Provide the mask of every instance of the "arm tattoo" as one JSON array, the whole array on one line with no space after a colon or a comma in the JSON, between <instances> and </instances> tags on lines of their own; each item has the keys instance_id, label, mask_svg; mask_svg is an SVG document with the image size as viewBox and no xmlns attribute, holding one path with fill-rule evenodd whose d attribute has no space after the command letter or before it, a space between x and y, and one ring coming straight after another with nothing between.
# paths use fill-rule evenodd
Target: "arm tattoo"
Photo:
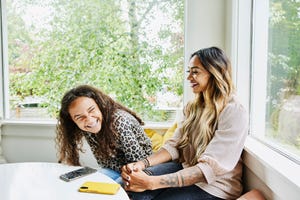
<instances>
[{"instance_id":1,"label":"arm tattoo","mask_svg":"<svg viewBox=\"0 0 300 200\"><path fill-rule=\"evenodd\" d=\"M184 182L184 178L182 174L180 173L179 173L181 180L181 185L182 187L186 185L184 185L185 183Z\"/></svg>"},{"instance_id":2,"label":"arm tattoo","mask_svg":"<svg viewBox=\"0 0 300 200\"><path fill-rule=\"evenodd\" d=\"M162 176L162 178L160 180L160 184L165 186L174 187L178 187L179 185L177 175L175 173L171 173L173 174L170 174Z\"/></svg>"},{"instance_id":3,"label":"arm tattoo","mask_svg":"<svg viewBox=\"0 0 300 200\"><path fill-rule=\"evenodd\" d=\"M164 175L161 176L159 183L162 187L162 188L169 187L178 187L189 186L198 183L202 181L205 181L205 179L202 172L197 166L193 166L193 167L186 168L179 171L178 172Z\"/></svg>"},{"instance_id":4,"label":"arm tattoo","mask_svg":"<svg viewBox=\"0 0 300 200\"><path fill-rule=\"evenodd\" d=\"M185 186L192 185L199 182L204 181L204 178L201 170L196 166L192 167L186 168L180 171L180 176L182 180L182 185Z\"/></svg>"}]
</instances>

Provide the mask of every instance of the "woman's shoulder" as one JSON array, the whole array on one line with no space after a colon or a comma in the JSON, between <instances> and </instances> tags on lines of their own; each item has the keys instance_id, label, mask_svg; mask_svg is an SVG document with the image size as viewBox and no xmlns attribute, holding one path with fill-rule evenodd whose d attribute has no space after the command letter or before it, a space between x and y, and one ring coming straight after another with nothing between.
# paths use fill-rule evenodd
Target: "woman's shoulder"
<instances>
[{"instance_id":1,"label":"woman's shoulder","mask_svg":"<svg viewBox=\"0 0 300 200\"><path fill-rule=\"evenodd\" d=\"M227 109L233 109L242 110L246 111L245 107L243 105L239 100L236 95L232 95L229 100L227 104L224 109L224 110Z\"/></svg>"},{"instance_id":2,"label":"woman's shoulder","mask_svg":"<svg viewBox=\"0 0 300 200\"><path fill-rule=\"evenodd\" d=\"M115 114L113 114L115 118L127 118L125 119L130 118L134 118L131 114L126 111L121 109L117 109L114 113Z\"/></svg>"},{"instance_id":3,"label":"woman's shoulder","mask_svg":"<svg viewBox=\"0 0 300 200\"><path fill-rule=\"evenodd\" d=\"M113 122L113 125L116 131L123 135L127 135L132 132L140 132L143 130L142 127L138 121L134 116L127 112L123 110L119 110L113 114L115 115Z\"/></svg>"},{"instance_id":4,"label":"woman's shoulder","mask_svg":"<svg viewBox=\"0 0 300 200\"><path fill-rule=\"evenodd\" d=\"M117 109L115 113L113 114L114 116L114 122L123 121L121 122L129 123L133 123L134 121L134 123L138 122L135 117L126 111L125 110Z\"/></svg>"},{"instance_id":5,"label":"woman's shoulder","mask_svg":"<svg viewBox=\"0 0 300 200\"><path fill-rule=\"evenodd\" d=\"M218 120L218 126L223 128L224 129L232 129L241 130L247 130L248 125L248 121L249 121L247 112L243 105L236 99L238 98L233 97L228 103L220 114ZM245 135L247 132L245 131Z\"/></svg>"},{"instance_id":6,"label":"woman's shoulder","mask_svg":"<svg viewBox=\"0 0 300 200\"><path fill-rule=\"evenodd\" d=\"M235 95L231 96L231 97L221 113L220 117L224 117L228 118L235 117L233 118L239 117L237 118L241 117L246 118L247 116L247 112L244 106L243 106Z\"/></svg>"}]
</instances>

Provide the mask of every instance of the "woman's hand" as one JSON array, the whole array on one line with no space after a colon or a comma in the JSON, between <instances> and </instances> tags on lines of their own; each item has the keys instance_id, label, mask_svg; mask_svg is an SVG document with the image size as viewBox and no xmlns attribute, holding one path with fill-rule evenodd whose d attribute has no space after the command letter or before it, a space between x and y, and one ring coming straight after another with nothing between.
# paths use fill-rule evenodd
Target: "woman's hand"
<instances>
[{"instance_id":1,"label":"woman's hand","mask_svg":"<svg viewBox=\"0 0 300 200\"><path fill-rule=\"evenodd\" d=\"M124 183L124 187L126 191L142 192L143 191L152 189L151 183L152 181L150 180L154 177L148 176L142 169L141 170L139 165L135 165L135 163L131 164L128 164L122 167L122 171L121 175Z\"/></svg>"},{"instance_id":2,"label":"woman's hand","mask_svg":"<svg viewBox=\"0 0 300 200\"><path fill-rule=\"evenodd\" d=\"M143 162L142 161L138 161L138 162L131 163L124 165L121 169L122 172L126 172L128 174L133 173L131 172L145 169L145 166Z\"/></svg>"}]
</instances>

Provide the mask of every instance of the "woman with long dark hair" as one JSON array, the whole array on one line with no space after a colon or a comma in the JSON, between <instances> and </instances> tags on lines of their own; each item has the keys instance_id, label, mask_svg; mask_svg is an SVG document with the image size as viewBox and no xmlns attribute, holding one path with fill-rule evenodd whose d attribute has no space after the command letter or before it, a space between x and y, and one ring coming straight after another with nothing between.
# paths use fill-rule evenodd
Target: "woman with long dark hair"
<instances>
[{"instance_id":1,"label":"woman with long dark hair","mask_svg":"<svg viewBox=\"0 0 300 200\"><path fill-rule=\"evenodd\" d=\"M118 182L121 182L120 173L120 169L123 165L140 160L152 154L151 142L145 133L142 126L143 122L134 112L118 103L98 89L88 85L81 85L66 92L61 102L61 107L58 118L56 142L58 150L59 161L70 165L80 165L79 158L79 152L82 151L83 138L86 139L99 165L102 169L101 172L105 173Z\"/></svg>"}]
</instances>

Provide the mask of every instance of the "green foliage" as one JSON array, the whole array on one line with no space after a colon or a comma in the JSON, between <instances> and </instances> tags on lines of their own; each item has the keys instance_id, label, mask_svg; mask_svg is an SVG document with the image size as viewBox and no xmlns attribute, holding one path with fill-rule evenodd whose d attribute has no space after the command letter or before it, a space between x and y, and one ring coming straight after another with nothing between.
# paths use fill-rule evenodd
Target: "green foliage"
<instances>
[{"instance_id":1,"label":"green foliage","mask_svg":"<svg viewBox=\"0 0 300 200\"><path fill-rule=\"evenodd\" d=\"M300 19L300 14L299 12L300 2L292 0L272 0L270 6L269 40L268 75L269 78L268 83L268 96L269 104L267 118L271 119L274 114L273 112L277 113L287 98L292 95L300 95ZM273 125L273 127L277 127L277 125Z\"/></svg>"},{"instance_id":2,"label":"green foliage","mask_svg":"<svg viewBox=\"0 0 300 200\"><path fill-rule=\"evenodd\" d=\"M20 13L14 12L12 3L8 17L10 38L10 45L9 55L14 56L10 58L10 86L11 96L17 99L23 99L28 96L36 96L43 97L45 101L43 106L47 107L51 116L55 117L60 105L60 100L66 91L80 84L90 84L98 87L121 103L142 115L144 120L166 120L166 112L156 110L155 97L156 93L166 86L178 96L182 96L183 60L183 32L182 28L174 30L169 27L160 31L158 40L170 42L170 47L162 47L159 41L150 40L144 31L155 14L154 8L164 8L163 12L168 12L170 17L176 11L175 19L170 19L182 26L183 22L183 1L174 1L172 5L175 9L168 8L168 1L128 1L128 9L123 5L124 1L74 0L50 0L48 1L40 1L41 6L46 6L50 7L49 23L42 26L37 24L20 32L20 27L26 27L23 19L19 17ZM18 38L22 38L29 49L25 52L21 52L20 45L10 46ZM26 58L19 62L20 71L13 70L16 61L26 54ZM24 8L36 5L35 1L28 1L21 4ZM124 18L125 14L132 17ZM133 15L135 10L138 15Z\"/></svg>"}]
</instances>

